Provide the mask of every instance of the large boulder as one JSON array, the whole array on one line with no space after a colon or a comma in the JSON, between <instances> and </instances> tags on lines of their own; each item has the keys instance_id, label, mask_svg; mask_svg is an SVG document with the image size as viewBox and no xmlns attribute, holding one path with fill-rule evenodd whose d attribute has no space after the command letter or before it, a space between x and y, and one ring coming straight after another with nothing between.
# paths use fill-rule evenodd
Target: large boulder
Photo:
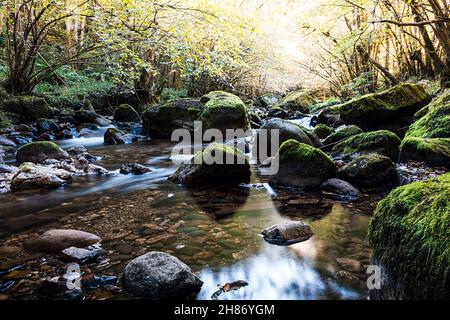
<instances>
[{"instance_id":1,"label":"large boulder","mask_svg":"<svg viewBox=\"0 0 450 320\"><path fill-rule=\"evenodd\" d=\"M75 119L76 123L80 124L85 123L95 123L96 120L98 116L96 112L92 110L85 109L81 109L74 112L73 118Z\"/></svg>"},{"instance_id":2,"label":"large boulder","mask_svg":"<svg viewBox=\"0 0 450 320\"><path fill-rule=\"evenodd\" d=\"M354 186L348 182L340 179L332 178L333 179L326 180L320 187L321 190L327 193L329 193L342 197L354 198L358 198L360 195L360 191Z\"/></svg>"},{"instance_id":3,"label":"large boulder","mask_svg":"<svg viewBox=\"0 0 450 320\"><path fill-rule=\"evenodd\" d=\"M364 154L376 153L391 158L393 162L397 162L399 154L399 148L401 141L398 136L389 131L383 130L382 131L378 131L359 134L349 138L333 147L331 153L334 158L351 159Z\"/></svg>"},{"instance_id":4,"label":"large boulder","mask_svg":"<svg viewBox=\"0 0 450 320\"><path fill-rule=\"evenodd\" d=\"M36 121L37 128L40 133L46 132L50 132L57 133L61 131L62 130L60 126L54 120L50 119L41 118Z\"/></svg>"},{"instance_id":5,"label":"large boulder","mask_svg":"<svg viewBox=\"0 0 450 320\"><path fill-rule=\"evenodd\" d=\"M169 179L177 183L185 185L212 185L249 183L251 175L250 166L248 160L242 152L235 148L215 143L210 145L202 151L198 152L189 163L182 165Z\"/></svg>"},{"instance_id":6,"label":"large boulder","mask_svg":"<svg viewBox=\"0 0 450 320\"><path fill-rule=\"evenodd\" d=\"M184 99L171 102L166 104L148 107L142 116L143 124L144 128L151 137L170 139L174 130L179 129L186 129L193 131L194 127L194 123L199 117L205 107L199 100Z\"/></svg>"},{"instance_id":7,"label":"large boulder","mask_svg":"<svg viewBox=\"0 0 450 320\"><path fill-rule=\"evenodd\" d=\"M228 129L241 129L245 131L249 130L251 128L250 124L250 120L247 108L240 98L230 93L219 91L214 91L202 97L201 102L205 104L205 108L199 117L199 121L202 121L204 130L211 129L217 129L224 132Z\"/></svg>"},{"instance_id":8,"label":"large boulder","mask_svg":"<svg viewBox=\"0 0 450 320\"><path fill-rule=\"evenodd\" d=\"M310 226L305 224L300 221L290 221L288 222L281 223L271 227L264 230L261 234L267 242L273 244L282 246L289 245L306 241L313 237L314 233Z\"/></svg>"},{"instance_id":9,"label":"large boulder","mask_svg":"<svg viewBox=\"0 0 450 320\"><path fill-rule=\"evenodd\" d=\"M303 91L294 91L287 94L276 106L284 110L295 111L299 111L303 113L308 113L311 106L318 102L307 92Z\"/></svg>"},{"instance_id":10,"label":"large boulder","mask_svg":"<svg viewBox=\"0 0 450 320\"><path fill-rule=\"evenodd\" d=\"M54 168L33 164L35 163L26 162L21 165L18 170L13 177L11 183L11 189L19 189L54 188L58 188L71 181L72 177L71 173L63 169Z\"/></svg>"},{"instance_id":11,"label":"large boulder","mask_svg":"<svg viewBox=\"0 0 450 320\"><path fill-rule=\"evenodd\" d=\"M417 117L421 117L416 122L412 124L406 134L406 137L431 138L450 138L450 90L446 90L444 93L430 103Z\"/></svg>"},{"instance_id":12,"label":"large boulder","mask_svg":"<svg viewBox=\"0 0 450 320\"><path fill-rule=\"evenodd\" d=\"M91 233L77 230L63 229L54 229L45 232L36 238L24 242L24 246L27 250L37 252L57 253L63 250L71 247L84 248L97 243L101 241L101 238Z\"/></svg>"},{"instance_id":13,"label":"large boulder","mask_svg":"<svg viewBox=\"0 0 450 320\"><path fill-rule=\"evenodd\" d=\"M139 115L133 107L127 104L121 104L115 109L114 114L114 121L121 122L140 122L140 118Z\"/></svg>"},{"instance_id":14,"label":"large boulder","mask_svg":"<svg viewBox=\"0 0 450 320\"><path fill-rule=\"evenodd\" d=\"M325 153L320 150L305 144L299 142L295 140L288 140L281 145L277 159L279 162L279 170L270 180L270 184L274 185L300 187L301 188L318 187L326 180L335 176L336 172L336 168L334 163Z\"/></svg>"},{"instance_id":15,"label":"large boulder","mask_svg":"<svg viewBox=\"0 0 450 320\"><path fill-rule=\"evenodd\" d=\"M366 131L393 128L400 128L411 123L415 113L431 101L431 96L427 93L422 85L416 84L403 83L382 92L361 96L341 105L330 108L339 112L342 120L347 124L352 124L357 125Z\"/></svg>"},{"instance_id":16,"label":"large boulder","mask_svg":"<svg viewBox=\"0 0 450 320\"><path fill-rule=\"evenodd\" d=\"M335 130L328 126L320 123L315 127L313 132L321 139L325 139L335 132Z\"/></svg>"},{"instance_id":17,"label":"large boulder","mask_svg":"<svg viewBox=\"0 0 450 320\"><path fill-rule=\"evenodd\" d=\"M194 298L201 288L203 283L192 271L188 266L175 257L165 253L159 252L150 252L131 261L125 268L123 276L123 284L126 291L138 297L156 300L161 299L189 299Z\"/></svg>"},{"instance_id":18,"label":"large boulder","mask_svg":"<svg viewBox=\"0 0 450 320\"><path fill-rule=\"evenodd\" d=\"M57 159L55 160L65 159L69 157L68 153L60 148L57 144L47 141L43 141L39 142L34 142L27 144L23 146L17 150L16 159L18 163L30 162L37 163L43 162L44 160L51 159Z\"/></svg>"},{"instance_id":19,"label":"large boulder","mask_svg":"<svg viewBox=\"0 0 450 320\"><path fill-rule=\"evenodd\" d=\"M407 137L403 141L400 147L400 162L416 161L423 162L432 167L443 167L450 168L450 138L436 138L430 139L422 138Z\"/></svg>"},{"instance_id":20,"label":"large boulder","mask_svg":"<svg viewBox=\"0 0 450 320\"><path fill-rule=\"evenodd\" d=\"M19 115L21 122L30 122L35 121L40 118L52 118L54 111L46 101L44 98L33 96L13 96L3 101L3 107L5 111L13 113Z\"/></svg>"},{"instance_id":21,"label":"large boulder","mask_svg":"<svg viewBox=\"0 0 450 320\"><path fill-rule=\"evenodd\" d=\"M449 247L450 231L450 172L440 177L426 181L414 183L397 188L378 204L369 226L369 239L374 252L374 259L386 268L394 284L391 288L399 288L402 293L403 299L450 299L450 251Z\"/></svg>"},{"instance_id":22,"label":"large boulder","mask_svg":"<svg viewBox=\"0 0 450 320\"><path fill-rule=\"evenodd\" d=\"M357 186L364 187L375 187L394 182L397 176L395 164L391 160L390 158L376 154L366 154L368 155L363 155L356 158L351 162L339 170L338 176L344 180L348 181Z\"/></svg>"},{"instance_id":23,"label":"large boulder","mask_svg":"<svg viewBox=\"0 0 450 320\"><path fill-rule=\"evenodd\" d=\"M356 135L363 133L363 130L357 126L353 125L349 125L344 127L337 130L326 138L323 143L325 145L331 145L345 140Z\"/></svg>"}]
</instances>

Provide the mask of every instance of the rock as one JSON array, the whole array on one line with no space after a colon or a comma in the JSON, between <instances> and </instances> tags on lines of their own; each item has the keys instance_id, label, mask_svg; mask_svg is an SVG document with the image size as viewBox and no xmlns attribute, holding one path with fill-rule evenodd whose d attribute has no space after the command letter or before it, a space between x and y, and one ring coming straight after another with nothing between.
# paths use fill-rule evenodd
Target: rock
<instances>
[{"instance_id":1,"label":"rock","mask_svg":"<svg viewBox=\"0 0 450 320\"><path fill-rule=\"evenodd\" d=\"M203 122L203 130L213 129L217 129L224 132L228 129L235 129L233 130L241 129L245 131L251 129L249 116L247 108L240 98L230 93L219 91L214 91L202 97L200 101L206 105L198 120Z\"/></svg>"},{"instance_id":2,"label":"rock","mask_svg":"<svg viewBox=\"0 0 450 320\"><path fill-rule=\"evenodd\" d=\"M138 114L135 109L131 106L127 104L121 104L115 109L114 114L114 121L119 122L140 122L140 118Z\"/></svg>"},{"instance_id":3,"label":"rock","mask_svg":"<svg viewBox=\"0 0 450 320\"><path fill-rule=\"evenodd\" d=\"M361 273L365 272L365 268L364 267L360 261L354 259L342 258L337 258L336 260L339 265L345 270L350 272Z\"/></svg>"},{"instance_id":4,"label":"rock","mask_svg":"<svg viewBox=\"0 0 450 320\"><path fill-rule=\"evenodd\" d=\"M360 155L375 153L391 158L393 162L397 162L399 154L399 147L401 142L397 135L389 131L382 130L382 131L371 132L359 134L348 139L336 145L332 149L331 154L334 158L347 159L351 159Z\"/></svg>"},{"instance_id":5,"label":"rock","mask_svg":"<svg viewBox=\"0 0 450 320\"><path fill-rule=\"evenodd\" d=\"M360 194L359 190L354 186L347 182L342 180L333 178L333 179L326 180L320 187L321 190L326 192L335 194L340 196L353 198L357 198L361 195Z\"/></svg>"},{"instance_id":6,"label":"rock","mask_svg":"<svg viewBox=\"0 0 450 320\"><path fill-rule=\"evenodd\" d=\"M39 252L56 253L68 248L73 247L82 248L90 246L95 244L101 241L101 238L93 234L86 232L77 230L61 229L54 229L46 232L34 239L24 242L24 246L27 250L35 252Z\"/></svg>"},{"instance_id":7,"label":"rock","mask_svg":"<svg viewBox=\"0 0 450 320\"><path fill-rule=\"evenodd\" d=\"M109 171L106 169L100 166L92 164L89 164L83 168L84 172L87 175L96 175L98 176L105 175L109 174Z\"/></svg>"},{"instance_id":8,"label":"rock","mask_svg":"<svg viewBox=\"0 0 450 320\"><path fill-rule=\"evenodd\" d=\"M106 288L113 286L116 286L118 282L118 278L115 276L97 276L91 273L89 273L82 276L81 283L83 288L91 289Z\"/></svg>"},{"instance_id":9,"label":"rock","mask_svg":"<svg viewBox=\"0 0 450 320\"><path fill-rule=\"evenodd\" d=\"M268 111L267 118L272 118L287 119L289 118L289 114L285 111L282 109L278 107L275 107Z\"/></svg>"},{"instance_id":10,"label":"rock","mask_svg":"<svg viewBox=\"0 0 450 320\"><path fill-rule=\"evenodd\" d=\"M311 96L310 93L303 91L294 91L287 94L276 106L284 110L297 111L304 113L309 113L309 107L317 103Z\"/></svg>"},{"instance_id":11,"label":"rock","mask_svg":"<svg viewBox=\"0 0 450 320\"><path fill-rule=\"evenodd\" d=\"M17 167L6 165L0 164L0 173L8 173L6 174L15 173L19 170Z\"/></svg>"},{"instance_id":12,"label":"rock","mask_svg":"<svg viewBox=\"0 0 450 320\"><path fill-rule=\"evenodd\" d=\"M77 156L88 152L87 148L85 146L79 145L81 146L75 146L68 149L67 150L68 154L73 156Z\"/></svg>"},{"instance_id":13,"label":"rock","mask_svg":"<svg viewBox=\"0 0 450 320\"><path fill-rule=\"evenodd\" d=\"M314 233L310 227L302 222L298 221L290 221L288 222L281 223L264 230L262 233L261 233L266 241L272 244L279 245L289 245L309 240L310 238L314 236Z\"/></svg>"},{"instance_id":14,"label":"rock","mask_svg":"<svg viewBox=\"0 0 450 320\"><path fill-rule=\"evenodd\" d=\"M90 246L86 248L69 247L61 251L64 258L69 261L87 263L92 262L96 262L100 257L100 256L104 251L99 245L93 245L95 246Z\"/></svg>"},{"instance_id":15,"label":"rock","mask_svg":"<svg viewBox=\"0 0 450 320\"><path fill-rule=\"evenodd\" d=\"M362 286L364 283L360 280L358 276L355 275L350 272L343 270L339 271L335 274L335 279L339 281L348 285L355 286Z\"/></svg>"},{"instance_id":16,"label":"rock","mask_svg":"<svg viewBox=\"0 0 450 320\"><path fill-rule=\"evenodd\" d=\"M197 153L193 158L190 163L182 165L169 179L177 183L185 185L215 185L249 183L251 174L250 167L248 160L242 152L234 148L215 143L210 145L202 151ZM234 159L231 165L227 160Z\"/></svg>"},{"instance_id":17,"label":"rock","mask_svg":"<svg viewBox=\"0 0 450 320\"><path fill-rule=\"evenodd\" d=\"M357 186L364 187L375 187L390 183L395 181L397 176L395 164L387 157L376 154L366 154L368 155L363 155L356 158L351 162L343 167L338 173L339 177Z\"/></svg>"},{"instance_id":18,"label":"rock","mask_svg":"<svg viewBox=\"0 0 450 320\"><path fill-rule=\"evenodd\" d=\"M49 119L41 118L37 120L37 128L39 132L51 132L56 133L61 131L61 127L53 120Z\"/></svg>"},{"instance_id":19,"label":"rock","mask_svg":"<svg viewBox=\"0 0 450 320\"><path fill-rule=\"evenodd\" d=\"M327 125L334 128L337 128L343 125L344 125L344 123L341 118L339 111L333 110L327 108L320 111L317 117L317 122L320 123Z\"/></svg>"},{"instance_id":20,"label":"rock","mask_svg":"<svg viewBox=\"0 0 450 320\"><path fill-rule=\"evenodd\" d=\"M53 110L44 98L33 96L15 96L8 99L3 100L3 107L5 111L17 114L22 122L31 122L35 121L40 118L49 118L53 116Z\"/></svg>"},{"instance_id":21,"label":"rock","mask_svg":"<svg viewBox=\"0 0 450 320\"><path fill-rule=\"evenodd\" d=\"M299 142L295 140L288 140L281 145L277 158L279 162L279 171L270 180L270 185L290 186L304 188L313 187L318 187L326 180L336 175L336 167L332 160L324 153L320 150L305 144Z\"/></svg>"},{"instance_id":22,"label":"rock","mask_svg":"<svg viewBox=\"0 0 450 320\"><path fill-rule=\"evenodd\" d=\"M73 118L75 119L76 123L82 124L83 123L88 123L93 124L98 117L98 116L95 111L90 110L86 110L82 109L83 110L78 110L74 112Z\"/></svg>"},{"instance_id":23,"label":"rock","mask_svg":"<svg viewBox=\"0 0 450 320\"><path fill-rule=\"evenodd\" d=\"M420 138L450 138L450 89L447 89L444 93L431 102L424 111L422 117L412 124L406 134L407 138L413 137Z\"/></svg>"},{"instance_id":24,"label":"rock","mask_svg":"<svg viewBox=\"0 0 450 320\"><path fill-rule=\"evenodd\" d=\"M52 142L44 141L46 142L34 142L27 144L23 146L17 150L16 159L18 163L30 162L37 163L42 162L47 159L57 159L55 160L65 159L69 157L68 153L63 150L56 144Z\"/></svg>"},{"instance_id":25,"label":"rock","mask_svg":"<svg viewBox=\"0 0 450 320\"><path fill-rule=\"evenodd\" d=\"M399 162L406 163L409 161L414 161L423 162L432 167L443 167L450 168L450 138L434 138L430 139L409 137L404 139L400 147L400 158Z\"/></svg>"},{"instance_id":26,"label":"rock","mask_svg":"<svg viewBox=\"0 0 450 320\"><path fill-rule=\"evenodd\" d=\"M314 132L320 139L324 139L326 138L335 132L333 129L328 126L324 124L319 124L314 128Z\"/></svg>"},{"instance_id":27,"label":"rock","mask_svg":"<svg viewBox=\"0 0 450 320\"><path fill-rule=\"evenodd\" d=\"M369 239L371 246L374 250L374 257L389 273L398 285L402 287L403 298L416 300L427 299L450 299L450 278L445 275L449 274L450 260L448 241L450 237L450 172L439 177L421 182L417 182L395 189L383 200L379 202L369 226Z\"/></svg>"},{"instance_id":28,"label":"rock","mask_svg":"<svg viewBox=\"0 0 450 320\"><path fill-rule=\"evenodd\" d=\"M350 125L337 130L333 133L328 136L323 143L325 146L329 145L344 141L345 140L356 135L363 133L363 130L357 126L351 125Z\"/></svg>"},{"instance_id":29,"label":"rock","mask_svg":"<svg viewBox=\"0 0 450 320\"><path fill-rule=\"evenodd\" d=\"M112 125L112 121L101 116L99 116L95 119L94 123L99 126L102 127L108 127Z\"/></svg>"},{"instance_id":30,"label":"rock","mask_svg":"<svg viewBox=\"0 0 450 320\"><path fill-rule=\"evenodd\" d=\"M0 136L0 145L2 146L11 147L15 147L16 145L17 144L13 141L12 141L4 136Z\"/></svg>"},{"instance_id":31,"label":"rock","mask_svg":"<svg viewBox=\"0 0 450 320\"><path fill-rule=\"evenodd\" d=\"M371 94L356 98L344 104L332 107L331 109L339 112L343 121L347 124L357 125L366 131L384 129L388 129L392 127L400 128L407 124L411 123L414 114L431 101L431 97L428 95L423 86L416 84L403 83L382 92Z\"/></svg>"},{"instance_id":32,"label":"rock","mask_svg":"<svg viewBox=\"0 0 450 320\"><path fill-rule=\"evenodd\" d=\"M189 267L175 257L161 252L150 252L131 261L124 270L123 281L124 288L130 293L138 297L157 300L174 299L183 299L194 298L204 283L193 273Z\"/></svg>"},{"instance_id":33,"label":"rock","mask_svg":"<svg viewBox=\"0 0 450 320\"><path fill-rule=\"evenodd\" d=\"M67 183L71 182L72 177L70 172L62 169L57 169L34 164L26 162L21 165L18 170L13 177L11 183L11 189L23 189L46 188L57 188L62 186Z\"/></svg>"},{"instance_id":34,"label":"rock","mask_svg":"<svg viewBox=\"0 0 450 320\"><path fill-rule=\"evenodd\" d=\"M105 131L104 138L104 144L107 145L115 145L128 144L137 141L137 137L131 134L127 134L120 130L115 128L109 128Z\"/></svg>"},{"instance_id":35,"label":"rock","mask_svg":"<svg viewBox=\"0 0 450 320\"><path fill-rule=\"evenodd\" d=\"M129 174L140 175L151 172L152 170L140 164L136 163L132 163L130 164L125 164L121 166L120 173L123 174Z\"/></svg>"}]
</instances>

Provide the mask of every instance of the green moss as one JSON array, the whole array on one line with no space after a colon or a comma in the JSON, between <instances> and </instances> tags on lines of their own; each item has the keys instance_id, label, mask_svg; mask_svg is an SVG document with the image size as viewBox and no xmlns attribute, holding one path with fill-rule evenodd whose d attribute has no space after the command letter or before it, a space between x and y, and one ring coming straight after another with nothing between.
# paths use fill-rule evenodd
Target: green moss
<instances>
[{"instance_id":1,"label":"green moss","mask_svg":"<svg viewBox=\"0 0 450 320\"><path fill-rule=\"evenodd\" d=\"M39 118L48 118L52 117L54 111L46 101L46 100L40 97L32 96L14 96L9 98L3 102L3 106L6 111L19 115L21 120L25 122L35 121Z\"/></svg>"},{"instance_id":2,"label":"green moss","mask_svg":"<svg viewBox=\"0 0 450 320\"><path fill-rule=\"evenodd\" d=\"M23 152L34 152L39 151L47 153L58 151L60 149L58 145L52 142L48 141L40 141L38 142L32 142L23 146L22 147L18 149L18 151Z\"/></svg>"},{"instance_id":3,"label":"green moss","mask_svg":"<svg viewBox=\"0 0 450 320\"><path fill-rule=\"evenodd\" d=\"M431 166L450 168L450 138L437 138L429 139L410 137L404 139L400 147L400 162L406 162L410 160L424 162Z\"/></svg>"},{"instance_id":4,"label":"green moss","mask_svg":"<svg viewBox=\"0 0 450 320\"><path fill-rule=\"evenodd\" d=\"M363 130L357 126L353 125L350 125L338 130L327 137L327 138L324 142L325 145L328 145L342 141L356 135L363 133Z\"/></svg>"},{"instance_id":5,"label":"green moss","mask_svg":"<svg viewBox=\"0 0 450 320\"><path fill-rule=\"evenodd\" d=\"M364 133L356 135L334 146L331 153L336 157L349 158L363 154L376 153L389 157L395 162L397 162L399 153L399 147L401 142L397 135L389 131L383 130L379 131Z\"/></svg>"},{"instance_id":6,"label":"green moss","mask_svg":"<svg viewBox=\"0 0 450 320\"><path fill-rule=\"evenodd\" d=\"M450 90L446 90L444 93L430 103L427 113L414 123L411 126L406 134L406 137L436 138L450 138Z\"/></svg>"},{"instance_id":7,"label":"green moss","mask_svg":"<svg viewBox=\"0 0 450 320\"><path fill-rule=\"evenodd\" d=\"M29 162L38 163L43 161L47 159L62 159L68 157L68 154L61 149L58 145L52 142L46 141L41 141L39 142L32 142L21 147L17 151L16 158L18 163Z\"/></svg>"},{"instance_id":8,"label":"green moss","mask_svg":"<svg viewBox=\"0 0 450 320\"><path fill-rule=\"evenodd\" d=\"M438 178L423 182L418 182L395 189L390 195L378 204L369 227L369 238L374 251L375 258L385 265L402 287L404 292L408 294L409 298L446 299L450 298L450 172Z\"/></svg>"},{"instance_id":9,"label":"green moss","mask_svg":"<svg viewBox=\"0 0 450 320\"><path fill-rule=\"evenodd\" d=\"M208 147L201 151L196 154L193 159L193 162L197 164L206 163L212 163L215 158L216 160L218 156L222 155L225 164L226 159L237 159L238 157L242 157L242 159L245 159L245 163L248 164L248 160L246 156L239 150L225 145L224 144L212 143Z\"/></svg>"},{"instance_id":10,"label":"green moss","mask_svg":"<svg viewBox=\"0 0 450 320\"><path fill-rule=\"evenodd\" d=\"M294 91L287 94L276 106L284 110L299 111L305 113L309 112L309 107L310 107L318 102L307 92L303 91Z\"/></svg>"},{"instance_id":11,"label":"green moss","mask_svg":"<svg viewBox=\"0 0 450 320\"><path fill-rule=\"evenodd\" d=\"M314 132L320 139L324 139L326 138L335 132L333 129L328 126L324 124L319 124L314 128Z\"/></svg>"},{"instance_id":12,"label":"green moss","mask_svg":"<svg viewBox=\"0 0 450 320\"><path fill-rule=\"evenodd\" d=\"M284 162L285 161L305 161L306 158L312 161L318 160L322 160L329 163L330 165L334 166L334 162L324 152L319 149L313 147L306 144L301 143L296 140L291 139L287 141L282 144L279 150L280 161Z\"/></svg>"},{"instance_id":13,"label":"green moss","mask_svg":"<svg viewBox=\"0 0 450 320\"><path fill-rule=\"evenodd\" d=\"M309 107L309 111L310 113L314 113L326 108L334 106L342 103L342 101L338 98L331 97L333 98L331 98L326 99L324 102L316 104L315 104Z\"/></svg>"}]
</instances>

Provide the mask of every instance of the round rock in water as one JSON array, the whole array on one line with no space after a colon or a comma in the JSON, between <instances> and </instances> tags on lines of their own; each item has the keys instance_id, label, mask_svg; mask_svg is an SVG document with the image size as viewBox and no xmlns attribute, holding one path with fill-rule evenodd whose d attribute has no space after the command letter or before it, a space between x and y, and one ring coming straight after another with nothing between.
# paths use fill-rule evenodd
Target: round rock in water
<instances>
[{"instance_id":1,"label":"round rock in water","mask_svg":"<svg viewBox=\"0 0 450 320\"><path fill-rule=\"evenodd\" d=\"M165 253L159 252L150 252L131 261L126 267L124 271L123 280L124 288L130 293L138 297L150 299L185 299L194 298L201 288L203 283L191 270L188 266L175 257Z\"/></svg>"},{"instance_id":2,"label":"round rock in water","mask_svg":"<svg viewBox=\"0 0 450 320\"><path fill-rule=\"evenodd\" d=\"M310 227L302 222L298 221L290 221L288 222L281 223L264 230L261 234L268 243L276 245L284 246L302 242L309 240L310 238L314 236L314 233Z\"/></svg>"}]
</instances>

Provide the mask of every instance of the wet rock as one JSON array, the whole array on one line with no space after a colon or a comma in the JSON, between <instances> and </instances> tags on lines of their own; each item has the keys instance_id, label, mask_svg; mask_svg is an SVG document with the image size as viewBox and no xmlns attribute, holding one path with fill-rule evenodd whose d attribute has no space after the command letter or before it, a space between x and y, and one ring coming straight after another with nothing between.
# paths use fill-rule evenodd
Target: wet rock
<instances>
[{"instance_id":1,"label":"wet rock","mask_svg":"<svg viewBox=\"0 0 450 320\"><path fill-rule=\"evenodd\" d=\"M128 144L133 142L137 140L137 137L131 134L127 134L120 130L115 128L111 128L107 129L104 135L104 144L109 145L115 145Z\"/></svg>"},{"instance_id":2,"label":"wet rock","mask_svg":"<svg viewBox=\"0 0 450 320\"><path fill-rule=\"evenodd\" d=\"M117 285L119 279L115 276L107 276L103 275L101 276L97 276L91 273L89 273L82 276L81 283L83 288L92 289L105 288Z\"/></svg>"},{"instance_id":3,"label":"wet rock","mask_svg":"<svg viewBox=\"0 0 450 320\"><path fill-rule=\"evenodd\" d=\"M59 132L56 133L55 136L57 139L62 140L72 139L74 136L71 130L64 129Z\"/></svg>"},{"instance_id":4,"label":"wet rock","mask_svg":"<svg viewBox=\"0 0 450 320\"><path fill-rule=\"evenodd\" d=\"M93 262L97 261L100 257L100 256L104 251L99 245L93 245L95 246L90 246L86 248L69 247L61 251L64 258L70 261L86 263Z\"/></svg>"},{"instance_id":5,"label":"wet rock","mask_svg":"<svg viewBox=\"0 0 450 320\"><path fill-rule=\"evenodd\" d=\"M349 125L351 126L346 126L337 130L333 133L328 136L323 143L325 144L323 145L329 145L344 141L345 140L356 135L363 133L362 129L354 125Z\"/></svg>"},{"instance_id":6,"label":"wet rock","mask_svg":"<svg viewBox=\"0 0 450 320\"><path fill-rule=\"evenodd\" d=\"M14 147L16 146L16 143L13 141L9 139L4 136L0 136L0 144L1 146Z\"/></svg>"},{"instance_id":7,"label":"wet rock","mask_svg":"<svg viewBox=\"0 0 450 320\"><path fill-rule=\"evenodd\" d=\"M214 143L195 155L190 163L182 165L169 179L177 183L188 185L220 185L233 184L248 183L251 175L250 166L248 160L243 153L236 149L228 147L224 145ZM233 164L228 164L231 158Z\"/></svg>"},{"instance_id":8,"label":"wet rock","mask_svg":"<svg viewBox=\"0 0 450 320\"><path fill-rule=\"evenodd\" d=\"M349 183L345 181L338 179L333 178L328 180L323 183L320 187L321 190L327 192L341 196L345 197L356 198L360 196L360 192L359 191L356 187Z\"/></svg>"},{"instance_id":9,"label":"wet rock","mask_svg":"<svg viewBox=\"0 0 450 320\"><path fill-rule=\"evenodd\" d=\"M191 270L188 266L175 257L161 252L150 252L131 261L125 268L123 278L123 284L125 289L132 294L138 297L152 299L185 299L194 298L201 288L203 283Z\"/></svg>"},{"instance_id":10,"label":"wet rock","mask_svg":"<svg viewBox=\"0 0 450 320\"><path fill-rule=\"evenodd\" d=\"M121 166L120 173L123 174L129 174L140 175L151 172L152 170L149 168L137 163L132 163L130 164L125 164Z\"/></svg>"},{"instance_id":11,"label":"wet rock","mask_svg":"<svg viewBox=\"0 0 450 320\"><path fill-rule=\"evenodd\" d=\"M61 131L61 127L53 120L44 118L41 118L36 121L38 131L42 133L43 132L51 132L56 133Z\"/></svg>"},{"instance_id":12,"label":"wet rock","mask_svg":"<svg viewBox=\"0 0 450 320\"><path fill-rule=\"evenodd\" d=\"M87 175L105 175L109 174L109 171L106 169L100 166L92 164L88 164L84 167L83 172Z\"/></svg>"},{"instance_id":13,"label":"wet rock","mask_svg":"<svg viewBox=\"0 0 450 320\"><path fill-rule=\"evenodd\" d=\"M26 162L22 164L19 168L18 172L13 176L11 183L11 189L53 188L58 188L71 181L72 176L68 171L61 169L57 169L34 164Z\"/></svg>"},{"instance_id":14,"label":"wet rock","mask_svg":"<svg viewBox=\"0 0 450 320\"><path fill-rule=\"evenodd\" d=\"M324 124L319 124L314 128L314 132L320 139L324 139L326 138L335 132L332 128Z\"/></svg>"},{"instance_id":15,"label":"wet rock","mask_svg":"<svg viewBox=\"0 0 450 320\"><path fill-rule=\"evenodd\" d=\"M339 265L346 271L360 273L365 272L365 269L361 262L355 259L341 258L337 258L336 260Z\"/></svg>"},{"instance_id":16,"label":"wet rock","mask_svg":"<svg viewBox=\"0 0 450 320\"><path fill-rule=\"evenodd\" d=\"M75 156L81 155L81 154L89 152L85 146L81 146L81 145L79 146L72 147L68 149L67 150L67 151L70 155Z\"/></svg>"},{"instance_id":17,"label":"wet rock","mask_svg":"<svg viewBox=\"0 0 450 320\"><path fill-rule=\"evenodd\" d=\"M279 163L279 170L270 180L270 185L289 186L304 188L311 188L318 187L326 180L335 176L336 172L336 167L332 160L324 153L320 150L305 144L299 142L295 140L289 140L281 145L277 158Z\"/></svg>"},{"instance_id":18,"label":"wet rock","mask_svg":"<svg viewBox=\"0 0 450 320\"><path fill-rule=\"evenodd\" d=\"M112 125L112 121L103 117L100 116L96 118L94 122L95 124L101 127L107 127Z\"/></svg>"},{"instance_id":19,"label":"wet rock","mask_svg":"<svg viewBox=\"0 0 450 320\"><path fill-rule=\"evenodd\" d=\"M450 138L434 138L430 139L409 137L403 140L400 149L400 155L399 160L401 163L405 163L409 161L416 161L425 163L430 166L435 167L443 167L450 168Z\"/></svg>"},{"instance_id":20,"label":"wet rock","mask_svg":"<svg viewBox=\"0 0 450 320\"><path fill-rule=\"evenodd\" d=\"M79 110L74 113L74 116L73 116L77 124L78 123L94 123L98 116L95 111L87 110Z\"/></svg>"},{"instance_id":21,"label":"wet rock","mask_svg":"<svg viewBox=\"0 0 450 320\"><path fill-rule=\"evenodd\" d=\"M47 142L33 142L23 146L17 150L16 159L18 163L31 162L35 163L39 163L47 159L55 159L59 160L61 159L65 159L69 157L68 153L61 149L59 146L54 143L46 141Z\"/></svg>"},{"instance_id":22,"label":"wet rock","mask_svg":"<svg viewBox=\"0 0 450 320\"><path fill-rule=\"evenodd\" d=\"M309 240L310 238L314 236L314 233L310 227L302 222L298 221L289 221L271 227L265 230L261 233L265 240L271 244L280 245L289 245Z\"/></svg>"},{"instance_id":23,"label":"wet rock","mask_svg":"<svg viewBox=\"0 0 450 320\"><path fill-rule=\"evenodd\" d=\"M54 253L59 252L70 247L74 247L83 248L93 245L101 241L101 238L93 234L86 232L77 230L61 229L54 229L46 232L34 239L24 242L24 246L28 251L43 252Z\"/></svg>"},{"instance_id":24,"label":"wet rock","mask_svg":"<svg viewBox=\"0 0 450 320\"><path fill-rule=\"evenodd\" d=\"M317 122L335 128L337 128L343 125L344 125L344 123L341 118L340 113L337 111L331 110L327 108L319 112L318 116L317 117Z\"/></svg>"},{"instance_id":25,"label":"wet rock","mask_svg":"<svg viewBox=\"0 0 450 320\"><path fill-rule=\"evenodd\" d=\"M280 108L273 108L268 112L267 116L268 118L272 118L287 119L289 118L289 114L285 111Z\"/></svg>"},{"instance_id":26,"label":"wet rock","mask_svg":"<svg viewBox=\"0 0 450 320\"><path fill-rule=\"evenodd\" d=\"M397 176L396 168L393 162L387 157L376 154L369 154L358 157L338 171L338 176L345 180L362 187L375 187L394 182Z\"/></svg>"},{"instance_id":27,"label":"wet rock","mask_svg":"<svg viewBox=\"0 0 450 320\"><path fill-rule=\"evenodd\" d=\"M19 169L16 167L3 164L0 164L0 173L5 173L9 174L12 173L16 173Z\"/></svg>"},{"instance_id":28,"label":"wet rock","mask_svg":"<svg viewBox=\"0 0 450 320\"><path fill-rule=\"evenodd\" d=\"M135 109L131 106L126 104L121 104L115 109L114 114L114 121L119 122L140 122L140 118L138 114Z\"/></svg>"}]
</instances>

